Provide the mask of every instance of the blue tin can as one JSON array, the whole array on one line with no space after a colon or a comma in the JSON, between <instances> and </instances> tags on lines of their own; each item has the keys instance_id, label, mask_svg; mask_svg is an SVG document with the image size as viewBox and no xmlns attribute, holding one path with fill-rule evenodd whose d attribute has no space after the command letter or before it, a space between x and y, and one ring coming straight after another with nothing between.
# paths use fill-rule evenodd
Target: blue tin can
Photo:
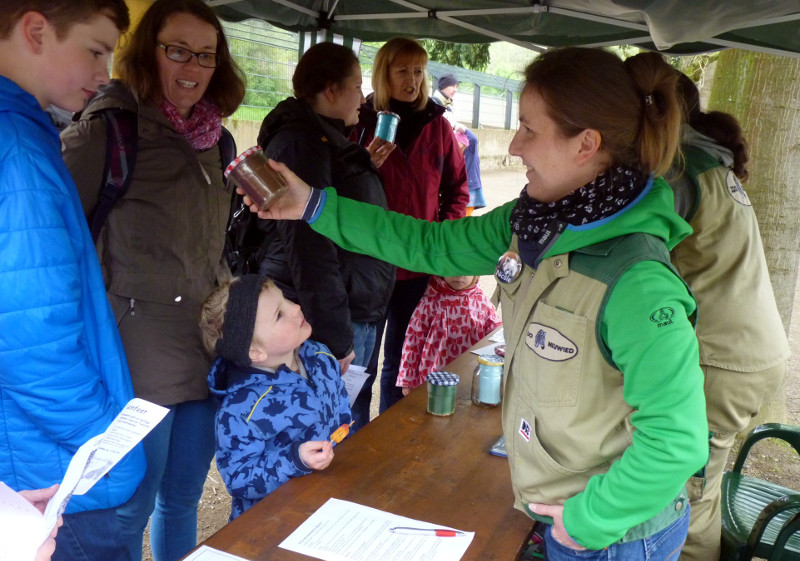
<instances>
[{"instance_id":1,"label":"blue tin can","mask_svg":"<svg viewBox=\"0 0 800 561\"><path fill-rule=\"evenodd\" d=\"M375 136L383 139L391 143L393 143L395 139L396 133L400 118L396 113L385 111L381 111L377 113L377 123L375 132Z\"/></svg>"}]
</instances>

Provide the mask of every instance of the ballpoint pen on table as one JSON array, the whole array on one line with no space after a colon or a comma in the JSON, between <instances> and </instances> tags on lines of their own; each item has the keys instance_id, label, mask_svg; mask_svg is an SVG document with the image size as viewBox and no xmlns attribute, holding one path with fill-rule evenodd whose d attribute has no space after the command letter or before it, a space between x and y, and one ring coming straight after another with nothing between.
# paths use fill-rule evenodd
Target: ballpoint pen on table
<instances>
[{"instance_id":1,"label":"ballpoint pen on table","mask_svg":"<svg viewBox=\"0 0 800 561\"><path fill-rule=\"evenodd\" d=\"M465 532L458 530L445 529L427 528L397 527L390 527L389 531L396 534L428 536L445 537L455 537L466 534Z\"/></svg>"}]
</instances>

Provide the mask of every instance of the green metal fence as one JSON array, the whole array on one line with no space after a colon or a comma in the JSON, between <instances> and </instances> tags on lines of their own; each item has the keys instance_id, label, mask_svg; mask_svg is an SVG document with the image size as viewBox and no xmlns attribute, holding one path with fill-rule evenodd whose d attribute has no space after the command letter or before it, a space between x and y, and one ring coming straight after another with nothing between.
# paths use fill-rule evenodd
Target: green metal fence
<instances>
[{"instance_id":1,"label":"green metal fence","mask_svg":"<svg viewBox=\"0 0 800 561\"><path fill-rule=\"evenodd\" d=\"M228 38L232 54L246 74L248 80L247 93L243 103L232 117L237 120L260 121L280 100L292 95L291 79L298 57L300 38L299 34L282 30L261 20L247 20L239 23L223 22L223 27ZM444 73L453 73L462 82L456 101L458 119L472 127L515 128L517 120L517 98L522 84L518 81L437 63L432 61L428 65L428 71L433 76L432 84ZM359 57L364 75L364 95L371 93L370 71L378 46L366 43L361 46Z\"/></svg>"}]
</instances>

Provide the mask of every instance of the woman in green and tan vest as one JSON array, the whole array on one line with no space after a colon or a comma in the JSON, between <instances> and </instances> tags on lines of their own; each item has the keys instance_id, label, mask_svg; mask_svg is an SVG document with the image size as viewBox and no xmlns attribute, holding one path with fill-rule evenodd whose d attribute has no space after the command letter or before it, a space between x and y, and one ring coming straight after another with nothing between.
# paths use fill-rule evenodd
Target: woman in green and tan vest
<instances>
[{"instance_id":1,"label":"woman in green and tan vest","mask_svg":"<svg viewBox=\"0 0 800 561\"><path fill-rule=\"evenodd\" d=\"M302 218L338 244L416 270L443 275L495 273L499 281L506 345L503 423L516 507L546 524L547 556L553 561L573 559L577 551L581 559L677 560L689 525L685 482L707 462L708 448L703 381L693 323L697 304L670 263L668 250L692 231L674 211L672 189L658 176L670 167L679 139L680 111L675 95L676 75L659 54L643 53L624 61L601 49L568 48L545 52L529 65L520 102L520 124L508 151L526 163L528 183L517 199L481 216L432 224L340 198L331 190L310 189L284 166L275 164L288 178L293 189L277 206L260 214L264 218Z\"/></svg>"},{"instance_id":2,"label":"woman in green and tan vest","mask_svg":"<svg viewBox=\"0 0 800 561\"><path fill-rule=\"evenodd\" d=\"M687 485L692 509L689 534L681 557L681 561L717 561L720 555L721 523L720 503L722 474L736 434L744 430L766 400L774 394L784 376L790 348L774 297L756 215L742 184L747 178L748 149L737 119L724 112L701 112L698 88L687 76L679 74L678 91L683 100L685 122L682 133L683 159L677 162L684 172L673 180L671 173L667 176L674 191L676 211L690 223L694 232L671 251L672 262L689 285L698 303L699 312L696 329L705 384L711 453L704 477L693 477Z\"/></svg>"}]
</instances>

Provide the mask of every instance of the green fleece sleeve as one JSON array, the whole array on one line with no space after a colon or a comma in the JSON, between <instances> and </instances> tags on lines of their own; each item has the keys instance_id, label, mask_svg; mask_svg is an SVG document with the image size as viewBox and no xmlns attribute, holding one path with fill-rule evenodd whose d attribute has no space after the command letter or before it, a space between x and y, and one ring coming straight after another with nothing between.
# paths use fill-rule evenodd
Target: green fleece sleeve
<instances>
[{"instance_id":1,"label":"green fleece sleeve","mask_svg":"<svg viewBox=\"0 0 800 561\"><path fill-rule=\"evenodd\" d=\"M566 530L579 544L591 549L601 549L621 539L627 530L657 515L677 496L688 479L704 465L708 457L708 437L702 372L699 365L698 345L693 327L688 318L696 309L695 301L680 279L661 263L646 260L634 266L617 282L609 299L601 325L602 335L624 377L623 395L627 403L635 410L630 419L634 427L631 445L606 473L592 477L584 491L565 502L563 516Z\"/></svg>"},{"instance_id":2,"label":"green fleece sleeve","mask_svg":"<svg viewBox=\"0 0 800 561\"><path fill-rule=\"evenodd\" d=\"M337 196L334 188L327 188L323 210L311 225L314 230L327 237L346 250L366 254L406 269L445 276L493 274L499 257L508 249L511 239L509 220L511 211L516 201L511 201L485 214L478 216L435 223L384 210L377 206Z\"/></svg>"}]
</instances>

